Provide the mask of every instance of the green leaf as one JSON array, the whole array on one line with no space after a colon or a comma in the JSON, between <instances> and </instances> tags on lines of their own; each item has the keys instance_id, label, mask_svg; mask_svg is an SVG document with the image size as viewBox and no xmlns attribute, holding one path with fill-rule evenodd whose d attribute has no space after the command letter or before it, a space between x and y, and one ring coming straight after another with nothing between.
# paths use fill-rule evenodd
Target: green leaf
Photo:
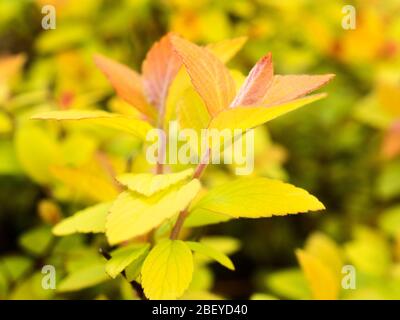
<instances>
[{"instance_id":1,"label":"green leaf","mask_svg":"<svg viewBox=\"0 0 400 320\"><path fill-rule=\"evenodd\" d=\"M10 281L14 282L18 280L28 272L33 266L33 261L27 257L14 255L16 256L7 256L0 259L0 268L2 272Z\"/></svg>"},{"instance_id":2,"label":"green leaf","mask_svg":"<svg viewBox=\"0 0 400 320\"><path fill-rule=\"evenodd\" d=\"M345 252L347 257L357 270L357 273L363 273L374 276L382 276L388 273L391 262L391 251L388 243L384 237L380 233L366 227L357 227L355 230L355 239L345 245Z\"/></svg>"},{"instance_id":3,"label":"green leaf","mask_svg":"<svg viewBox=\"0 0 400 320\"><path fill-rule=\"evenodd\" d=\"M235 268L232 262L229 257L222 253L209 246L206 245L198 242L194 242L188 241L186 243L192 251L205 255L213 259L222 265L231 270L234 270Z\"/></svg>"},{"instance_id":4,"label":"green leaf","mask_svg":"<svg viewBox=\"0 0 400 320\"><path fill-rule=\"evenodd\" d=\"M193 272L193 258L192 253L188 246L183 241L166 239L162 241L155 246L147 257L142 268L142 284L146 296L150 299L164 300L165 299L176 299L183 295L183 294L188 287L191 281Z\"/></svg>"},{"instance_id":5,"label":"green leaf","mask_svg":"<svg viewBox=\"0 0 400 320\"><path fill-rule=\"evenodd\" d=\"M111 259L107 261L106 266L106 271L113 279L120 273L129 265L148 251L150 244L132 244L127 246L119 248L115 250L111 253Z\"/></svg>"},{"instance_id":6,"label":"green leaf","mask_svg":"<svg viewBox=\"0 0 400 320\"><path fill-rule=\"evenodd\" d=\"M310 299L310 292L305 278L301 271L297 269L286 269L288 270L283 270L270 274L265 278L265 282L268 288L270 289L278 296L289 299Z\"/></svg>"},{"instance_id":7,"label":"green leaf","mask_svg":"<svg viewBox=\"0 0 400 320\"><path fill-rule=\"evenodd\" d=\"M380 228L388 234L395 237L399 235L400 235L400 206L395 206L383 212L379 218L379 224Z\"/></svg>"},{"instance_id":8,"label":"green leaf","mask_svg":"<svg viewBox=\"0 0 400 320\"><path fill-rule=\"evenodd\" d=\"M189 177L193 174L193 169L188 169L183 171L174 173L164 174L160 174L156 175L148 173L137 174L133 174L129 173L120 175L117 178L118 181L132 191L135 191L146 196L150 196L157 192L165 189Z\"/></svg>"},{"instance_id":9,"label":"green leaf","mask_svg":"<svg viewBox=\"0 0 400 320\"><path fill-rule=\"evenodd\" d=\"M39 270L31 275L23 279L17 283L15 287L7 298L7 299L12 300L47 300L52 299L54 294L54 290L44 290L42 285L42 281L44 276Z\"/></svg>"},{"instance_id":10,"label":"green leaf","mask_svg":"<svg viewBox=\"0 0 400 320\"><path fill-rule=\"evenodd\" d=\"M31 230L25 233L20 237L19 242L20 246L29 252L37 256L43 255L49 247L51 242L52 242L53 238L51 231L48 226L42 226L44 227L39 227Z\"/></svg>"},{"instance_id":11,"label":"green leaf","mask_svg":"<svg viewBox=\"0 0 400 320\"><path fill-rule=\"evenodd\" d=\"M94 206L89 207L83 210L79 211L72 216L65 219L56 225L53 229L53 234L60 236L68 235L74 233L105 233L106 218L112 203L108 202L106 203L101 203Z\"/></svg>"},{"instance_id":12,"label":"green leaf","mask_svg":"<svg viewBox=\"0 0 400 320\"><path fill-rule=\"evenodd\" d=\"M113 245L148 232L159 225L165 220L172 217L188 206L190 202L196 195L201 187L200 183L196 178L187 184L175 186L170 189L160 192L150 197L145 197L136 193L129 191L122 192L115 201L110 209L110 213L107 218L106 229L106 233L109 243Z\"/></svg>"},{"instance_id":13,"label":"green leaf","mask_svg":"<svg viewBox=\"0 0 400 320\"><path fill-rule=\"evenodd\" d=\"M400 161L396 161L387 165L382 171L378 179L377 184L377 191L379 196L386 200L392 199L400 194Z\"/></svg>"},{"instance_id":14,"label":"green leaf","mask_svg":"<svg viewBox=\"0 0 400 320\"><path fill-rule=\"evenodd\" d=\"M149 252L149 250L147 250L143 252L141 256L140 256L136 259L129 265L127 267L125 270L126 279L130 282L138 279L141 273L141 270L144 262Z\"/></svg>"},{"instance_id":15,"label":"green leaf","mask_svg":"<svg viewBox=\"0 0 400 320\"><path fill-rule=\"evenodd\" d=\"M96 263L81 268L71 273L58 284L57 290L60 292L64 292L75 291L90 287L101 283L110 279L105 271L105 267L104 263Z\"/></svg>"},{"instance_id":16,"label":"green leaf","mask_svg":"<svg viewBox=\"0 0 400 320\"><path fill-rule=\"evenodd\" d=\"M101 111L79 110L68 110L66 111L49 111L38 114L32 117L32 119L53 120L64 120L87 121L95 124L122 131L144 139L147 133L153 127L148 122L132 117Z\"/></svg>"},{"instance_id":17,"label":"green leaf","mask_svg":"<svg viewBox=\"0 0 400 320\"><path fill-rule=\"evenodd\" d=\"M323 204L316 198L304 190L277 180L273 180L265 178L241 178L216 187L212 189L193 206L193 213L200 209L228 215L238 218L239 217L253 218L264 217L270 217L274 215L283 215L309 211L314 211L324 209Z\"/></svg>"}]
</instances>

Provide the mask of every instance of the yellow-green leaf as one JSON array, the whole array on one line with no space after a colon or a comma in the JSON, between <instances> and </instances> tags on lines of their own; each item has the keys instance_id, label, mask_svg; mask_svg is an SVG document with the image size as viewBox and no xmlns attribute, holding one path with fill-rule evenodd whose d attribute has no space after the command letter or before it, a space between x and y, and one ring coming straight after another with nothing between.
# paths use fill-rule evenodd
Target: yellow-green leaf
<instances>
[{"instance_id":1,"label":"yellow-green leaf","mask_svg":"<svg viewBox=\"0 0 400 320\"><path fill-rule=\"evenodd\" d=\"M164 174L160 174L156 175L148 173L137 174L133 174L129 173L118 176L117 179L121 184L125 186L130 190L142 194L146 196L150 196L157 192L165 189L189 177L193 174L193 169L188 169L183 171L174 173Z\"/></svg>"},{"instance_id":2,"label":"yellow-green leaf","mask_svg":"<svg viewBox=\"0 0 400 320\"><path fill-rule=\"evenodd\" d=\"M105 233L106 217L111 205L111 201L106 203L101 203L94 206L89 207L83 210L79 211L72 216L65 219L56 225L53 229L53 234L60 236L68 235L74 233Z\"/></svg>"},{"instance_id":3,"label":"yellow-green leaf","mask_svg":"<svg viewBox=\"0 0 400 320\"><path fill-rule=\"evenodd\" d=\"M231 270L234 270L235 268L232 262L229 257L213 248L202 243L197 242L187 241L186 243L192 251L205 255L213 259L222 265Z\"/></svg>"},{"instance_id":4,"label":"yellow-green leaf","mask_svg":"<svg viewBox=\"0 0 400 320\"><path fill-rule=\"evenodd\" d=\"M229 61L243 46L246 42L247 41L247 37L236 37L238 38L229 39L220 41L216 43L209 44L206 48L209 50L223 62L225 63Z\"/></svg>"},{"instance_id":5,"label":"yellow-green leaf","mask_svg":"<svg viewBox=\"0 0 400 320\"><path fill-rule=\"evenodd\" d=\"M110 212L107 218L106 228L106 232L108 240L111 245L127 240L133 237L141 235L160 225L165 220L172 217L186 207L199 191L201 187L200 183L196 178L190 182L183 185L179 185L167 190L158 193L150 197L146 197L131 191L126 191L120 194L111 207Z\"/></svg>"},{"instance_id":6,"label":"yellow-green leaf","mask_svg":"<svg viewBox=\"0 0 400 320\"><path fill-rule=\"evenodd\" d=\"M238 218L239 217L253 218L264 217L270 217L274 215L280 215L293 214L303 212L320 210L324 209L323 204L316 198L304 190L280 181L264 178L240 178L236 180L216 187L212 189L193 206L193 212L199 209L204 209Z\"/></svg>"},{"instance_id":7,"label":"yellow-green leaf","mask_svg":"<svg viewBox=\"0 0 400 320\"><path fill-rule=\"evenodd\" d=\"M188 287L191 281L193 272L193 258L191 250L183 241L177 240L171 240L167 239L159 243L155 246L147 257L142 268L142 284L146 296L150 299L176 299L183 295L183 294Z\"/></svg>"},{"instance_id":8,"label":"yellow-green leaf","mask_svg":"<svg viewBox=\"0 0 400 320\"><path fill-rule=\"evenodd\" d=\"M190 214L184 223L184 226L189 228L194 227L198 227L213 224L215 224L231 220L232 218L231 216L210 211L210 210L199 208L198 208L192 212L190 210Z\"/></svg>"},{"instance_id":9,"label":"yellow-green leaf","mask_svg":"<svg viewBox=\"0 0 400 320\"><path fill-rule=\"evenodd\" d=\"M143 120L133 117L101 111L81 110L68 110L66 111L49 111L38 114L32 117L33 119L54 120L86 121L95 124L122 131L144 139L147 133L152 127L149 123Z\"/></svg>"},{"instance_id":10,"label":"yellow-green leaf","mask_svg":"<svg viewBox=\"0 0 400 320\"><path fill-rule=\"evenodd\" d=\"M301 270L292 268L290 269L285 269L268 274L265 279L265 284L272 292L278 296L288 299L302 300L306 299L310 299L311 295L307 282Z\"/></svg>"},{"instance_id":11,"label":"yellow-green leaf","mask_svg":"<svg viewBox=\"0 0 400 320\"><path fill-rule=\"evenodd\" d=\"M300 98L289 102L274 106L240 106L223 110L212 119L209 125L209 128L215 128L220 130L225 129L240 129L245 130L256 127L289 112L297 109L305 105L318 100L326 96L326 94L316 94L304 98Z\"/></svg>"},{"instance_id":12,"label":"yellow-green leaf","mask_svg":"<svg viewBox=\"0 0 400 320\"><path fill-rule=\"evenodd\" d=\"M107 261L106 266L106 271L113 279L129 265L134 261L143 255L149 248L150 244L132 244L127 246L119 248L111 252L111 259Z\"/></svg>"},{"instance_id":13,"label":"yellow-green leaf","mask_svg":"<svg viewBox=\"0 0 400 320\"><path fill-rule=\"evenodd\" d=\"M204 128L207 128L210 120L210 116L205 105L200 97L193 88L188 88L183 94L177 104L177 115L180 127L183 128L190 128L199 131Z\"/></svg>"},{"instance_id":14,"label":"yellow-green leaf","mask_svg":"<svg viewBox=\"0 0 400 320\"><path fill-rule=\"evenodd\" d=\"M95 263L79 269L71 273L58 284L57 289L60 292L64 292L75 291L90 287L101 283L105 281L110 279L105 270L105 265L102 263Z\"/></svg>"},{"instance_id":15,"label":"yellow-green leaf","mask_svg":"<svg viewBox=\"0 0 400 320\"><path fill-rule=\"evenodd\" d=\"M53 239L50 228L47 226L40 226L29 231L23 234L19 239L19 243L21 247L22 247L30 253L36 256L44 255L49 248L49 247Z\"/></svg>"},{"instance_id":16,"label":"yellow-green leaf","mask_svg":"<svg viewBox=\"0 0 400 320\"><path fill-rule=\"evenodd\" d=\"M126 267L125 272L126 279L130 282L138 279L140 276L143 263L149 252L149 250L146 250L137 258L130 264Z\"/></svg>"},{"instance_id":17,"label":"yellow-green leaf","mask_svg":"<svg viewBox=\"0 0 400 320\"><path fill-rule=\"evenodd\" d=\"M388 234L394 237L395 237L400 234L400 206L398 205L385 210L381 215L380 214L378 221L380 228Z\"/></svg>"},{"instance_id":18,"label":"yellow-green leaf","mask_svg":"<svg viewBox=\"0 0 400 320\"><path fill-rule=\"evenodd\" d=\"M27 174L38 183L44 183L42 184L50 183L52 179L49 169L52 165L60 164L62 160L59 146L51 134L40 128L35 126L24 126L19 129L16 134L15 141L16 154L19 162Z\"/></svg>"}]
</instances>

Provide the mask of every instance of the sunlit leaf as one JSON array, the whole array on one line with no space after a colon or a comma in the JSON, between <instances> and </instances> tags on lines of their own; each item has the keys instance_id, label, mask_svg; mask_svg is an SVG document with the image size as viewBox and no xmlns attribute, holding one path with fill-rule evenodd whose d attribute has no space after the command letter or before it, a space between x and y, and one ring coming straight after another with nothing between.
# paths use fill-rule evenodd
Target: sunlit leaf
<instances>
[{"instance_id":1,"label":"sunlit leaf","mask_svg":"<svg viewBox=\"0 0 400 320\"><path fill-rule=\"evenodd\" d=\"M186 243L192 251L205 255L213 259L222 265L231 270L234 270L235 268L232 262L229 257L213 248L202 243L198 242L187 241Z\"/></svg>"},{"instance_id":2,"label":"sunlit leaf","mask_svg":"<svg viewBox=\"0 0 400 320\"><path fill-rule=\"evenodd\" d=\"M210 120L210 117L204 103L194 89L188 88L183 94L177 104L177 117L181 128L190 128L199 131L204 128L207 128Z\"/></svg>"},{"instance_id":3,"label":"sunlit leaf","mask_svg":"<svg viewBox=\"0 0 400 320\"><path fill-rule=\"evenodd\" d=\"M253 128L303 106L318 100L326 96L325 94L318 94L295 100L279 105L269 107L263 106L240 106L222 111L212 119L209 125L209 128L214 128L222 130L226 128L231 129L240 129L245 130Z\"/></svg>"},{"instance_id":4,"label":"sunlit leaf","mask_svg":"<svg viewBox=\"0 0 400 320\"><path fill-rule=\"evenodd\" d=\"M65 219L56 225L53 229L53 233L58 236L62 236L74 233L105 233L106 217L112 202L107 203L101 203L91 207L79 211L72 216Z\"/></svg>"},{"instance_id":5,"label":"sunlit leaf","mask_svg":"<svg viewBox=\"0 0 400 320\"><path fill-rule=\"evenodd\" d=\"M148 251L149 247L149 244L132 244L117 249L111 252L111 259L107 261L106 266L106 271L113 279L120 273L129 265L137 259L141 257L144 253Z\"/></svg>"},{"instance_id":6,"label":"sunlit leaf","mask_svg":"<svg viewBox=\"0 0 400 320\"><path fill-rule=\"evenodd\" d=\"M125 186L130 190L142 194L146 196L150 196L157 192L165 189L173 185L190 177L193 173L193 169L188 169L183 171L174 173L162 174L157 175L148 173L134 174L129 173L123 174L118 176L117 179L121 184Z\"/></svg>"},{"instance_id":7,"label":"sunlit leaf","mask_svg":"<svg viewBox=\"0 0 400 320\"><path fill-rule=\"evenodd\" d=\"M155 246L147 257L142 268L142 284L146 296L150 299L175 299L180 297L188 287L192 279L193 267L193 257L190 249L183 241L177 240L164 240Z\"/></svg>"},{"instance_id":8,"label":"sunlit leaf","mask_svg":"<svg viewBox=\"0 0 400 320\"><path fill-rule=\"evenodd\" d=\"M185 219L184 226L187 227L198 227L208 225L215 224L231 220L232 218L231 216L224 214L217 213L206 209L200 208L196 208L194 211L190 210L190 214L186 220Z\"/></svg>"},{"instance_id":9,"label":"sunlit leaf","mask_svg":"<svg viewBox=\"0 0 400 320\"><path fill-rule=\"evenodd\" d=\"M82 110L69 110L65 111L50 111L37 114L31 118L33 119L54 120L87 121L91 123L122 131L138 137L145 138L148 131L152 128L150 124L145 121L132 117L102 111Z\"/></svg>"},{"instance_id":10,"label":"sunlit leaf","mask_svg":"<svg viewBox=\"0 0 400 320\"><path fill-rule=\"evenodd\" d=\"M315 211L324 209L323 204L316 198L304 190L280 181L263 178L241 178L233 181L216 187L212 189L202 198L195 204L192 210L200 209L204 209L238 218L239 217L253 218L264 217L270 217L274 215L283 215L311 211Z\"/></svg>"},{"instance_id":11,"label":"sunlit leaf","mask_svg":"<svg viewBox=\"0 0 400 320\"><path fill-rule=\"evenodd\" d=\"M158 226L165 220L172 217L179 212L188 206L190 202L201 188L200 183L196 178L190 182L183 185L179 185L158 193L150 197L143 196L131 191L126 191L120 194L110 209L110 213L107 218L106 228L106 232L108 240L111 245L118 243L143 234Z\"/></svg>"},{"instance_id":12,"label":"sunlit leaf","mask_svg":"<svg viewBox=\"0 0 400 320\"><path fill-rule=\"evenodd\" d=\"M241 245L239 240L238 239L226 236L204 236L200 241L200 242L209 247L211 247L216 250L226 255L230 255L234 253L239 250Z\"/></svg>"}]
</instances>

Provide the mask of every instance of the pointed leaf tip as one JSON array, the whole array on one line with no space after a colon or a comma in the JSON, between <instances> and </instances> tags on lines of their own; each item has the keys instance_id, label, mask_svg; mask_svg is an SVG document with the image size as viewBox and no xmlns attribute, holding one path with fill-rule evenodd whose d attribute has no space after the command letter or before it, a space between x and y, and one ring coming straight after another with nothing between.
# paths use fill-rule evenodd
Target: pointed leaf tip
<instances>
[{"instance_id":1,"label":"pointed leaf tip","mask_svg":"<svg viewBox=\"0 0 400 320\"><path fill-rule=\"evenodd\" d=\"M181 58L191 79L193 86L203 100L210 114L214 116L222 110L226 109L234 98L236 89L234 81L230 74L228 69L224 65L210 50L196 45L182 38L172 35L171 39L173 46Z\"/></svg>"},{"instance_id":2,"label":"pointed leaf tip","mask_svg":"<svg viewBox=\"0 0 400 320\"><path fill-rule=\"evenodd\" d=\"M120 97L144 114L153 119L156 113L153 107L147 103L143 88L141 76L136 72L128 67L100 54L96 54L94 57L94 61L97 66L108 79Z\"/></svg>"},{"instance_id":3,"label":"pointed leaf tip","mask_svg":"<svg viewBox=\"0 0 400 320\"><path fill-rule=\"evenodd\" d=\"M240 106L253 105L261 103L267 91L271 85L273 78L273 73L272 54L268 53L259 60L250 72L231 105L231 107Z\"/></svg>"}]
</instances>

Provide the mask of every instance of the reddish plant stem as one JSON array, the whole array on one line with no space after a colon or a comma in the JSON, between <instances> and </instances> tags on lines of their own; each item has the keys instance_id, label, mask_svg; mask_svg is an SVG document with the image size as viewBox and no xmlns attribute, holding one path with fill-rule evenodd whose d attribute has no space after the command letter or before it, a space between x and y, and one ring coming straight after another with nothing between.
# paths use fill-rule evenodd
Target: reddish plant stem
<instances>
[{"instance_id":1,"label":"reddish plant stem","mask_svg":"<svg viewBox=\"0 0 400 320\"><path fill-rule=\"evenodd\" d=\"M171 240L175 240L178 238L180 231L182 228L185 220L189 214L189 206L188 206L182 211L181 211L173 228L171 232L170 237ZM192 178L195 179L199 179L207 167L209 161L210 153L210 149L207 149L207 150L202 158L201 162L198 164L196 168Z\"/></svg>"},{"instance_id":2,"label":"reddish plant stem","mask_svg":"<svg viewBox=\"0 0 400 320\"><path fill-rule=\"evenodd\" d=\"M98 151L96 154L96 156L101 166L109 176L113 184L117 191L121 192L123 189L122 187L116 179L116 174L114 169L111 163L108 158L102 151Z\"/></svg>"},{"instance_id":3,"label":"reddish plant stem","mask_svg":"<svg viewBox=\"0 0 400 320\"><path fill-rule=\"evenodd\" d=\"M156 167L156 174L162 174L164 171L164 166L163 164L166 151L166 136L162 136L164 137L158 137L163 139L161 139L160 147L158 151L158 157ZM165 110L165 102L161 102L159 106L159 110L157 122L157 127L158 129L162 130L164 129L163 120L164 122Z\"/></svg>"}]
</instances>

